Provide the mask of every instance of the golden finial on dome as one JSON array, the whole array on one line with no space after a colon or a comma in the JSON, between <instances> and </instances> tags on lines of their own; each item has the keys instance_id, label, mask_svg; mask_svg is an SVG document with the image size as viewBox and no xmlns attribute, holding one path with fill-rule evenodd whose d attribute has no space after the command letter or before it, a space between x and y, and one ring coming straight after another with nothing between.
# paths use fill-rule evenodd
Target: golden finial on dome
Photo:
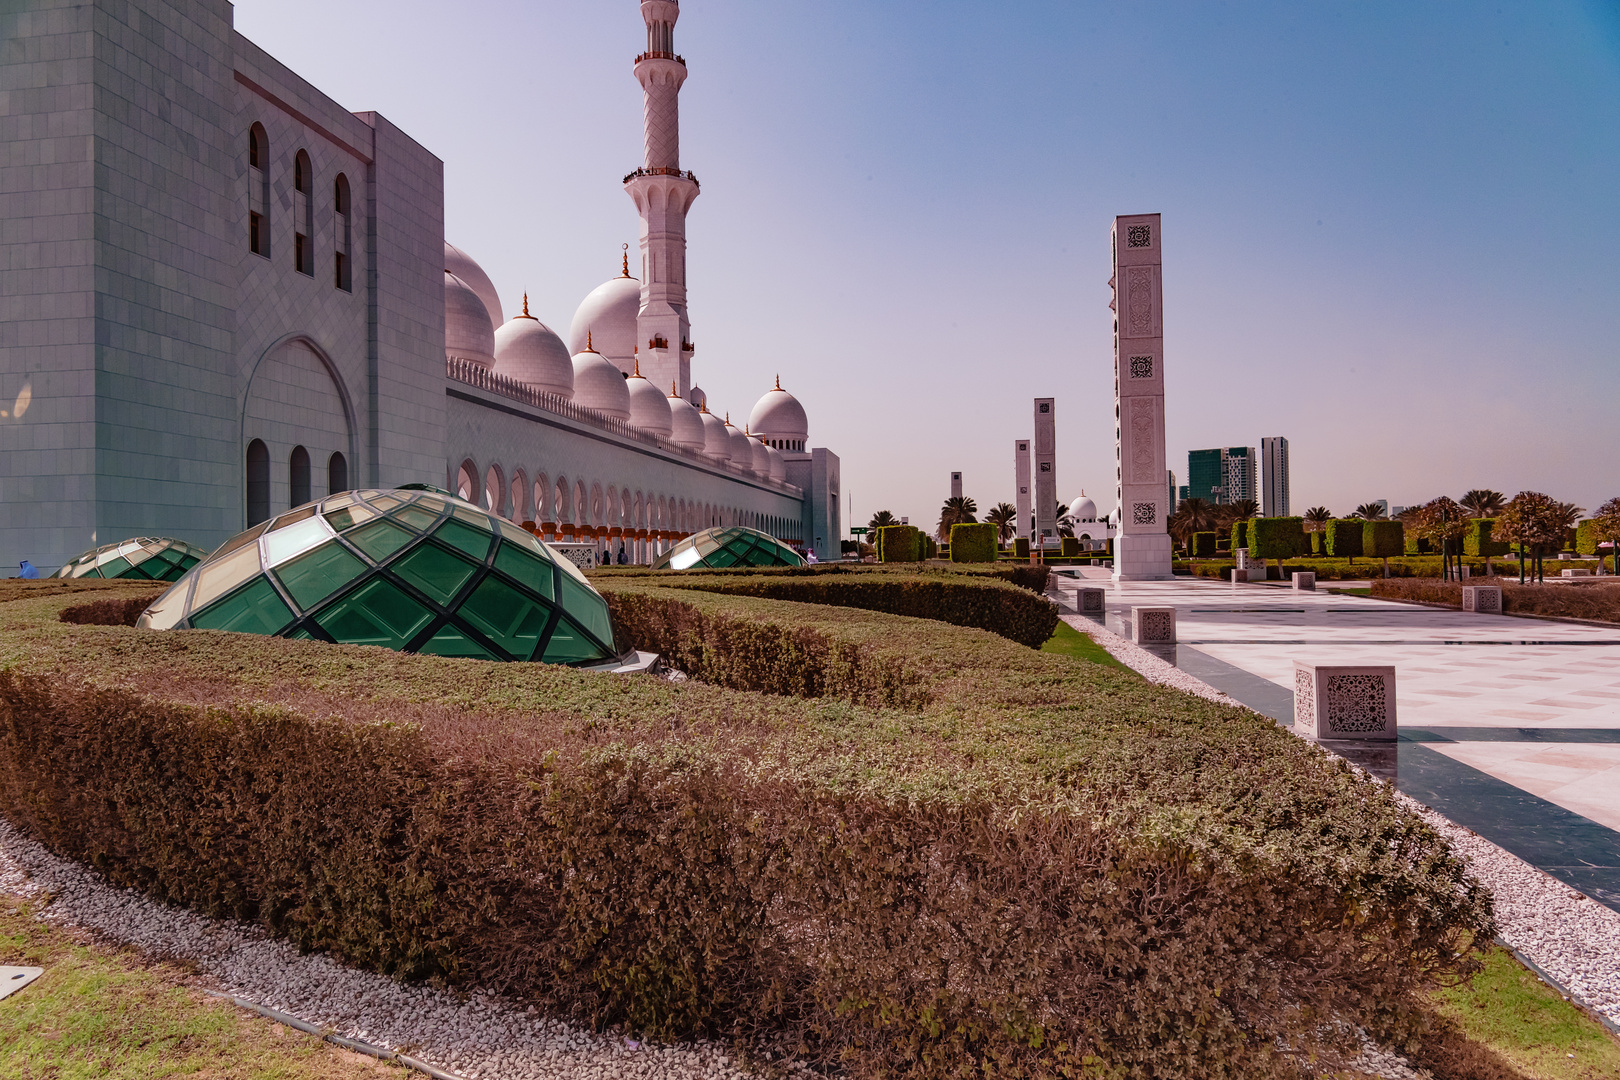
<instances>
[{"instance_id":1,"label":"golden finial on dome","mask_svg":"<svg viewBox=\"0 0 1620 1080\"><path fill-rule=\"evenodd\" d=\"M633 377L637 378L641 378L641 374L639 370L639 355L637 354L634 359L634 368Z\"/></svg>"},{"instance_id":2,"label":"golden finial on dome","mask_svg":"<svg viewBox=\"0 0 1620 1080\"><path fill-rule=\"evenodd\" d=\"M622 277L629 277L628 270L628 243L622 245L623 250L622 259Z\"/></svg>"},{"instance_id":3,"label":"golden finial on dome","mask_svg":"<svg viewBox=\"0 0 1620 1080\"><path fill-rule=\"evenodd\" d=\"M523 293L522 310L522 317L532 319L536 319L530 313L528 307L528 299L526 291Z\"/></svg>"},{"instance_id":4,"label":"golden finial on dome","mask_svg":"<svg viewBox=\"0 0 1620 1080\"><path fill-rule=\"evenodd\" d=\"M782 387L780 385L780 378L779 373L775 376L775 385L774 389L778 391L782 391Z\"/></svg>"},{"instance_id":5,"label":"golden finial on dome","mask_svg":"<svg viewBox=\"0 0 1620 1080\"><path fill-rule=\"evenodd\" d=\"M594 352L592 336L592 332L588 327L587 336L587 345L586 352Z\"/></svg>"}]
</instances>

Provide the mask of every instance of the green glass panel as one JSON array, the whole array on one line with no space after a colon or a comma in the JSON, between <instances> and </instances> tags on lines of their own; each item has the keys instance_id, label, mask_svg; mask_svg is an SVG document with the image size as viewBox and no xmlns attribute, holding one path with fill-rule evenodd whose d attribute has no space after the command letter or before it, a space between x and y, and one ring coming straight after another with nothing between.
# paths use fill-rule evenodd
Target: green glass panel
<instances>
[{"instance_id":1,"label":"green glass panel","mask_svg":"<svg viewBox=\"0 0 1620 1080\"><path fill-rule=\"evenodd\" d=\"M612 654L601 646L591 641L581 630L566 619L559 619L556 627L547 643L541 660L548 663L569 663L608 659Z\"/></svg>"},{"instance_id":2,"label":"green glass panel","mask_svg":"<svg viewBox=\"0 0 1620 1080\"><path fill-rule=\"evenodd\" d=\"M527 531L503 521L496 521L500 532L504 539L513 543L519 547L549 561L551 557L544 544L540 539Z\"/></svg>"},{"instance_id":3,"label":"green glass panel","mask_svg":"<svg viewBox=\"0 0 1620 1080\"><path fill-rule=\"evenodd\" d=\"M418 650L419 653L449 657L487 659L492 660L501 659L472 639L463 631L452 624L447 624Z\"/></svg>"},{"instance_id":4,"label":"green glass panel","mask_svg":"<svg viewBox=\"0 0 1620 1080\"><path fill-rule=\"evenodd\" d=\"M267 578L259 577L246 587L219 600L190 616L193 627L200 628L263 634L276 634L292 620L293 615Z\"/></svg>"},{"instance_id":5,"label":"green glass panel","mask_svg":"<svg viewBox=\"0 0 1620 1080\"><path fill-rule=\"evenodd\" d=\"M381 519L363 526L345 535L345 539L353 543L374 560L380 563L404 546L416 539L414 534L386 519Z\"/></svg>"},{"instance_id":6,"label":"green glass panel","mask_svg":"<svg viewBox=\"0 0 1620 1080\"><path fill-rule=\"evenodd\" d=\"M441 603L448 604L455 595L478 568L460 556L432 543L422 543L394 564L393 571Z\"/></svg>"},{"instance_id":7,"label":"green glass panel","mask_svg":"<svg viewBox=\"0 0 1620 1080\"><path fill-rule=\"evenodd\" d=\"M102 578L114 578L118 577L130 569L129 561L121 557L102 564L97 571Z\"/></svg>"},{"instance_id":8,"label":"green glass panel","mask_svg":"<svg viewBox=\"0 0 1620 1080\"><path fill-rule=\"evenodd\" d=\"M610 618L605 600L590 587L566 576L562 580L561 606L566 614L596 636L604 644L611 647L614 641Z\"/></svg>"},{"instance_id":9,"label":"green glass panel","mask_svg":"<svg viewBox=\"0 0 1620 1080\"><path fill-rule=\"evenodd\" d=\"M402 649L434 616L431 612L386 579L376 577L330 607L317 618L317 624L335 640L343 643L376 645L394 649Z\"/></svg>"},{"instance_id":10,"label":"green glass panel","mask_svg":"<svg viewBox=\"0 0 1620 1080\"><path fill-rule=\"evenodd\" d=\"M415 505L408 505L396 511L391 515L396 519L403 521L417 529L423 531L430 529L439 517L439 513L431 507L426 508Z\"/></svg>"},{"instance_id":11,"label":"green glass panel","mask_svg":"<svg viewBox=\"0 0 1620 1080\"><path fill-rule=\"evenodd\" d=\"M465 552L481 562L487 556L492 539L490 533L472 527L455 518L450 518L445 521L434 534L438 538Z\"/></svg>"},{"instance_id":12,"label":"green glass panel","mask_svg":"<svg viewBox=\"0 0 1620 1080\"><path fill-rule=\"evenodd\" d=\"M329 542L276 568L274 572L301 609L307 610L351 582L367 570L364 562L335 541Z\"/></svg>"},{"instance_id":13,"label":"green glass panel","mask_svg":"<svg viewBox=\"0 0 1620 1080\"><path fill-rule=\"evenodd\" d=\"M287 636L289 640L318 640L307 629L301 628Z\"/></svg>"},{"instance_id":14,"label":"green glass panel","mask_svg":"<svg viewBox=\"0 0 1620 1080\"><path fill-rule=\"evenodd\" d=\"M515 656L525 659L532 655L550 615L550 610L537 600L492 575L485 578L458 609L456 613Z\"/></svg>"},{"instance_id":15,"label":"green glass panel","mask_svg":"<svg viewBox=\"0 0 1620 1080\"><path fill-rule=\"evenodd\" d=\"M177 566L183 574L200 561L200 557L194 554L187 554L181 558Z\"/></svg>"},{"instance_id":16,"label":"green glass panel","mask_svg":"<svg viewBox=\"0 0 1620 1080\"><path fill-rule=\"evenodd\" d=\"M720 548L706 557L703 562L706 566L717 568L729 567L737 564L739 557L729 548Z\"/></svg>"},{"instance_id":17,"label":"green glass panel","mask_svg":"<svg viewBox=\"0 0 1620 1080\"><path fill-rule=\"evenodd\" d=\"M496 567L527 587L541 594L548 600L553 599L553 570L550 562L545 562L526 551L509 542L503 542L497 554L495 562Z\"/></svg>"}]
</instances>

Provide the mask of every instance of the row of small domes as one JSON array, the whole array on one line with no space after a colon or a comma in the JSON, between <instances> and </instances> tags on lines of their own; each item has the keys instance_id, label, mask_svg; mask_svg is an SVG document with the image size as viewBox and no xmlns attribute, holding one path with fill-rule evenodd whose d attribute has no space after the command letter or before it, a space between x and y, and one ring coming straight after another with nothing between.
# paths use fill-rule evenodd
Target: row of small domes
<instances>
[{"instance_id":1,"label":"row of small domes","mask_svg":"<svg viewBox=\"0 0 1620 1080\"><path fill-rule=\"evenodd\" d=\"M668 394L640 375L635 348L641 284L626 273L595 289L578 308L571 331L572 349L550 328L529 314L526 295L522 314L505 322L494 285L478 264L458 248L445 244L446 354L480 364L499 374L627 423L682 446L778 479L785 478L785 461L773 442L802 450L807 445L808 425L803 406L778 384L757 402L744 431L710 413L699 390L699 407L679 395L673 385Z\"/></svg>"}]
</instances>

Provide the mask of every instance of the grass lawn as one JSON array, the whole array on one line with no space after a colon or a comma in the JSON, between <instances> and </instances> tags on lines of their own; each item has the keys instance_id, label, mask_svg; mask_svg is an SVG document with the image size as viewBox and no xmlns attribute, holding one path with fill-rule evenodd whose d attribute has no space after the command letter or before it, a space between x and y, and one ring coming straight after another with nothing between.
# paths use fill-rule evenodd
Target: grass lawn
<instances>
[{"instance_id":1,"label":"grass lawn","mask_svg":"<svg viewBox=\"0 0 1620 1080\"><path fill-rule=\"evenodd\" d=\"M1052 636L1041 646L1041 651L1056 654L1130 671L1088 635L1076 630L1065 622L1059 621Z\"/></svg>"},{"instance_id":2,"label":"grass lawn","mask_svg":"<svg viewBox=\"0 0 1620 1080\"><path fill-rule=\"evenodd\" d=\"M374 1080L415 1076L410 1070L345 1050L240 1009L186 985L188 975L178 967L148 964L132 953L84 943L68 931L35 920L26 904L0 897L0 964L45 967L44 975L23 990L0 1001L0 1075L18 1080L182 1077L227 1080Z\"/></svg>"},{"instance_id":3,"label":"grass lawn","mask_svg":"<svg viewBox=\"0 0 1620 1080\"><path fill-rule=\"evenodd\" d=\"M1434 996L1437 1012L1453 1023L1471 1042L1484 1046L1523 1076L1535 1080L1596 1080L1620 1076L1620 1040L1525 968L1506 950L1495 946L1486 956L1484 969L1466 986L1437 992Z\"/></svg>"}]
</instances>

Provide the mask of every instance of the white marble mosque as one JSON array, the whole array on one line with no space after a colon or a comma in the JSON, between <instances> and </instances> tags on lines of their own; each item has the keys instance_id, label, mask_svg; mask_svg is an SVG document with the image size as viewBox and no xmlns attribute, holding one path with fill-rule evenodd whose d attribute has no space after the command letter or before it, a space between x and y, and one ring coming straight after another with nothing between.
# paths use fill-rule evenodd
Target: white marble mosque
<instances>
[{"instance_id":1,"label":"white marble mosque","mask_svg":"<svg viewBox=\"0 0 1620 1080\"><path fill-rule=\"evenodd\" d=\"M716 525L755 526L825 560L839 557L840 461L811 442L807 411L789 391L791 372L758 371L760 399L721 407L692 382L685 215L701 189L679 160L678 94L688 66L673 49L678 0L642 0L647 40L633 67L645 95L644 161L621 181L642 222L639 251L579 304L565 338L530 313L527 297L501 293L474 259L444 237L443 162L376 112L350 112L234 30L229 0L41 0L6 21L0 76L8 90L0 149L11 168L0 208L0 398L17 405L0 412L0 506L27 509L0 516L0 574L12 574L24 558L47 572L89 548L135 535L170 536L207 548L288 507L353 487L440 484L550 539L587 540L647 563L683 536Z\"/></svg>"}]
</instances>

